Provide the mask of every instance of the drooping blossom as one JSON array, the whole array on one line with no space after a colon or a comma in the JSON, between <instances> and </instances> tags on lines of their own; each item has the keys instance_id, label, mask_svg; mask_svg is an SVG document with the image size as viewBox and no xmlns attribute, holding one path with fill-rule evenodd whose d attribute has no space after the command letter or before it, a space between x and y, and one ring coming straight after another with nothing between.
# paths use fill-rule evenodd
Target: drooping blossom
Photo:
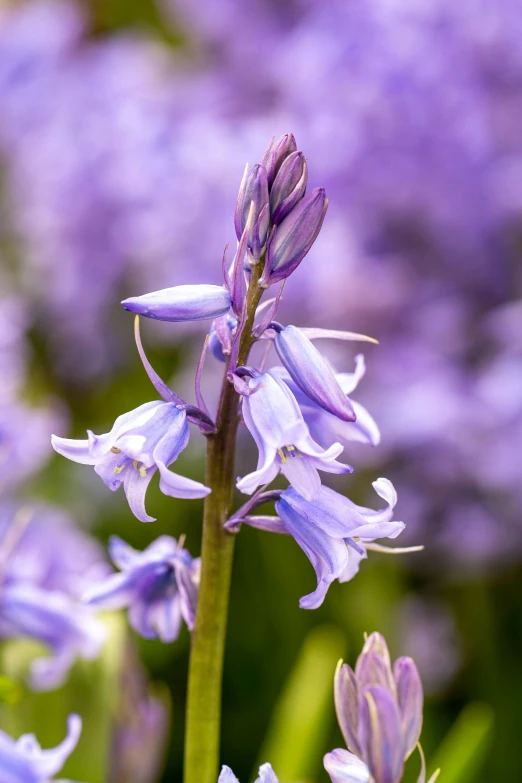
<instances>
[{"instance_id":1,"label":"drooping blossom","mask_svg":"<svg viewBox=\"0 0 522 783\"><path fill-rule=\"evenodd\" d=\"M259 451L257 470L238 480L237 486L243 493L250 494L259 486L273 480L280 470L303 497L310 499L314 497L321 485L318 470L333 473L352 473L352 468L335 460L344 448L338 443L333 443L326 451L312 439L296 400L287 385L268 374L255 371L253 377L235 380L236 387L242 394L242 412L245 423L254 439Z\"/></svg>"},{"instance_id":2,"label":"drooping blossom","mask_svg":"<svg viewBox=\"0 0 522 783\"><path fill-rule=\"evenodd\" d=\"M373 633L367 639L354 671L346 664L339 664L334 681L335 702L338 721L349 751L338 749L325 755L324 763L333 783L401 783L405 762L417 745L422 727L423 694L421 681L415 664L411 658L398 658L392 667L389 652L384 638L378 633ZM424 759L422 755L422 771L418 783L425 783Z\"/></svg>"},{"instance_id":3,"label":"drooping blossom","mask_svg":"<svg viewBox=\"0 0 522 783\"><path fill-rule=\"evenodd\" d=\"M68 758L75 749L81 734L82 722L78 715L71 714L67 722L67 736L56 748L43 750L34 734L25 734L15 741L6 733L0 730L0 778L3 783L49 783L62 768Z\"/></svg>"},{"instance_id":4,"label":"drooping blossom","mask_svg":"<svg viewBox=\"0 0 522 783\"><path fill-rule=\"evenodd\" d=\"M161 402L150 402L142 405L130 412L118 417L109 433L97 437L89 431L87 440L75 440L52 436L52 444L56 451L72 461L93 466L108 488L115 492L123 483L126 496L132 511L139 520L145 522L155 521L145 511L145 494L153 475L160 470L160 490L168 496L186 498L203 498L211 491L200 483L172 472L168 468L186 447L189 439L189 429L186 412L175 403Z\"/></svg>"},{"instance_id":5,"label":"drooping blossom","mask_svg":"<svg viewBox=\"0 0 522 783\"><path fill-rule=\"evenodd\" d=\"M142 552L138 552L118 537L113 536L110 541L109 550L112 560L120 570L88 590L84 597L86 603L100 608L111 609L127 608L130 625L144 638L159 638L164 642L172 642L178 637L183 619L191 631L194 625L199 583L200 560L194 558L170 536L161 536Z\"/></svg>"},{"instance_id":6,"label":"drooping blossom","mask_svg":"<svg viewBox=\"0 0 522 783\"><path fill-rule=\"evenodd\" d=\"M122 302L125 309L152 319L173 322L193 321L216 318L227 313L231 306L232 302L229 292L223 286L205 285L182 285L127 299Z\"/></svg>"}]
</instances>

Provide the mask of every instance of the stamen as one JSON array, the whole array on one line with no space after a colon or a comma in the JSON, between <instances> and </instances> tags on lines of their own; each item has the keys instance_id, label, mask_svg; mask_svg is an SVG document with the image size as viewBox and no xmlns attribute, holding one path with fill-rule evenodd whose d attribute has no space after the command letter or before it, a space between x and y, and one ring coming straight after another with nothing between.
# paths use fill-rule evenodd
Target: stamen
<instances>
[{"instance_id":1,"label":"stamen","mask_svg":"<svg viewBox=\"0 0 522 783\"><path fill-rule=\"evenodd\" d=\"M120 449L116 447L112 447L111 450L111 451L113 454L117 454L121 453L121 451Z\"/></svg>"},{"instance_id":2,"label":"stamen","mask_svg":"<svg viewBox=\"0 0 522 783\"><path fill-rule=\"evenodd\" d=\"M281 448L277 450L281 460L283 464L286 464L288 460L288 458L286 454L283 449L282 450Z\"/></svg>"},{"instance_id":3,"label":"stamen","mask_svg":"<svg viewBox=\"0 0 522 783\"><path fill-rule=\"evenodd\" d=\"M114 473L119 474L122 472L125 467L125 462L123 465L114 467Z\"/></svg>"},{"instance_id":4,"label":"stamen","mask_svg":"<svg viewBox=\"0 0 522 783\"><path fill-rule=\"evenodd\" d=\"M144 478L145 478L147 474L146 467L143 465L141 465L139 469L140 476Z\"/></svg>"}]
</instances>

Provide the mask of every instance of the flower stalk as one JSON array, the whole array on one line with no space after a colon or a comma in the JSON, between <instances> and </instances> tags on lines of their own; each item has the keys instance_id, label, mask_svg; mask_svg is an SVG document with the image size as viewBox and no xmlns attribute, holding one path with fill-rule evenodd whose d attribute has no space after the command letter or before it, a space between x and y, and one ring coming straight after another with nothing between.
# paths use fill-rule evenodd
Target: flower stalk
<instances>
[{"instance_id":1,"label":"flower stalk","mask_svg":"<svg viewBox=\"0 0 522 783\"><path fill-rule=\"evenodd\" d=\"M203 526L201 578L195 627L193 633L190 659L186 723L184 783L215 783L218 774L221 713L222 674L235 536L226 531L223 526L231 514L235 476L234 469L238 414L240 398L227 378L230 357L226 367L216 422L216 432L208 436L205 485L213 490L205 500ZM263 266L262 262L253 266L245 305L246 319L238 339L237 363L246 363L254 338L252 333L256 309L263 293L259 281Z\"/></svg>"}]
</instances>

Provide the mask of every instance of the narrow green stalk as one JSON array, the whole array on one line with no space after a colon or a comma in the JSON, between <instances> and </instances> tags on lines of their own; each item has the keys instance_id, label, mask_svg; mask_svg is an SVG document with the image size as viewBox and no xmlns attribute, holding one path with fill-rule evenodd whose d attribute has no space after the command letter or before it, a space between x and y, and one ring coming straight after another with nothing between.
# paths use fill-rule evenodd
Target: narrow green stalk
<instances>
[{"instance_id":1,"label":"narrow green stalk","mask_svg":"<svg viewBox=\"0 0 522 783\"><path fill-rule=\"evenodd\" d=\"M216 783L218 775L220 734L222 673L234 546L234 536L223 530L223 525L231 515L234 484L234 467L239 399L232 385L227 381L226 372L218 410L215 434L208 436L206 475L205 483L213 490L205 500L203 528L201 579L195 627L193 631L189 671L186 723L184 783ZM263 292L258 283L263 264L259 263L252 271L247 300L248 317L241 338L238 360L239 364L245 363L253 342L252 333L255 311Z\"/></svg>"}]
</instances>

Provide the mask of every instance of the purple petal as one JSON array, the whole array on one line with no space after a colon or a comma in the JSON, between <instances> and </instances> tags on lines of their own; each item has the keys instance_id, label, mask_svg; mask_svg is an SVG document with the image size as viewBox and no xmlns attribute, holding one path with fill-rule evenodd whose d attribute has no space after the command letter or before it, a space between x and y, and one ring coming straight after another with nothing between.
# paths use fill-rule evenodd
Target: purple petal
<instances>
[{"instance_id":1,"label":"purple petal","mask_svg":"<svg viewBox=\"0 0 522 783\"><path fill-rule=\"evenodd\" d=\"M82 728L82 723L81 718L77 715L73 714L69 716L67 723L67 735L63 742L53 749L41 750L32 754L32 765L35 771L42 780L49 779L60 771L68 758L77 746ZM24 736L18 742L23 744Z\"/></svg>"},{"instance_id":2,"label":"purple petal","mask_svg":"<svg viewBox=\"0 0 522 783\"><path fill-rule=\"evenodd\" d=\"M220 775L218 779L218 783L239 783L237 778L232 771L228 766L223 766Z\"/></svg>"},{"instance_id":3,"label":"purple petal","mask_svg":"<svg viewBox=\"0 0 522 783\"><path fill-rule=\"evenodd\" d=\"M124 489L130 509L137 519L145 523L155 521L155 519L147 514L145 506L145 495L151 480L156 471L156 468L150 468L144 471L144 476L141 471L133 466L129 466L125 472L124 481Z\"/></svg>"},{"instance_id":4,"label":"purple petal","mask_svg":"<svg viewBox=\"0 0 522 783\"><path fill-rule=\"evenodd\" d=\"M324 756L324 767L330 776L332 783L370 783L370 775L367 766L359 759L354 755L343 749L337 749Z\"/></svg>"},{"instance_id":5,"label":"purple petal","mask_svg":"<svg viewBox=\"0 0 522 783\"><path fill-rule=\"evenodd\" d=\"M336 714L340 728L348 748L360 756L360 749L357 735L357 731L359 714L359 691L356 677L354 672L346 663L337 668L334 680L334 695Z\"/></svg>"},{"instance_id":6,"label":"purple petal","mask_svg":"<svg viewBox=\"0 0 522 783\"><path fill-rule=\"evenodd\" d=\"M141 553L136 550L119 537L114 535L110 537L109 542L108 549L110 557L114 564L121 570L129 568L138 561Z\"/></svg>"},{"instance_id":7,"label":"purple petal","mask_svg":"<svg viewBox=\"0 0 522 783\"><path fill-rule=\"evenodd\" d=\"M363 757L376 783L399 783L403 775L405 750L402 734L401 719L397 703L393 697L386 689L378 687L369 687L361 695L360 710L359 739Z\"/></svg>"},{"instance_id":8,"label":"purple petal","mask_svg":"<svg viewBox=\"0 0 522 783\"><path fill-rule=\"evenodd\" d=\"M198 482L186 477L174 473L168 469L164 463L158 462L158 468L160 472L160 489L164 495L179 498L191 499L204 498L211 492L211 489Z\"/></svg>"},{"instance_id":9,"label":"purple petal","mask_svg":"<svg viewBox=\"0 0 522 783\"><path fill-rule=\"evenodd\" d=\"M345 421L355 421L355 414L350 401L342 389L329 365L312 343L296 326L288 326L280 331L276 336L274 343L280 359L294 381L308 397L321 407Z\"/></svg>"},{"instance_id":10,"label":"purple petal","mask_svg":"<svg viewBox=\"0 0 522 783\"><path fill-rule=\"evenodd\" d=\"M312 500L321 488L321 482L317 468L314 464L313 459L305 456L296 456L287 457L281 464L280 469L290 483L299 494L307 500Z\"/></svg>"},{"instance_id":11,"label":"purple petal","mask_svg":"<svg viewBox=\"0 0 522 783\"><path fill-rule=\"evenodd\" d=\"M406 755L409 756L415 748L419 739L422 727L423 695L422 685L417 667L412 659L407 657L402 657L395 662L393 672L396 684L399 708L401 714L406 748Z\"/></svg>"},{"instance_id":12,"label":"purple petal","mask_svg":"<svg viewBox=\"0 0 522 783\"><path fill-rule=\"evenodd\" d=\"M259 769L259 775L255 782L256 783L279 783L278 779L269 763L264 763Z\"/></svg>"},{"instance_id":13,"label":"purple petal","mask_svg":"<svg viewBox=\"0 0 522 783\"><path fill-rule=\"evenodd\" d=\"M51 439L51 444L55 451L68 459L81 464L94 465L97 460L90 454L90 445L88 440L67 439L52 434Z\"/></svg>"},{"instance_id":14,"label":"purple petal","mask_svg":"<svg viewBox=\"0 0 522 783\"><path fill-rule=\"evenodd\" d=\"M182 618L179 594L170 597L150 604L147 614L147 622L150 627L154 629L159 639L164 643L170 643L175 641L178 637L181 629Z\"/></svg>"},{"instance_id":15,"label":"purple petal","mask_svg":"<svg viewBox=\"0 0 522 783\"><path fill-rule=\"evenodd\" d=\"M205 285L181 285L136 297L127 298L122 303L126 309L149 318L173 322L194 321L208 318L212 319L224 314L230 309L232 302L229 292L223 286Z\"/></svg>"}]
</instances>

